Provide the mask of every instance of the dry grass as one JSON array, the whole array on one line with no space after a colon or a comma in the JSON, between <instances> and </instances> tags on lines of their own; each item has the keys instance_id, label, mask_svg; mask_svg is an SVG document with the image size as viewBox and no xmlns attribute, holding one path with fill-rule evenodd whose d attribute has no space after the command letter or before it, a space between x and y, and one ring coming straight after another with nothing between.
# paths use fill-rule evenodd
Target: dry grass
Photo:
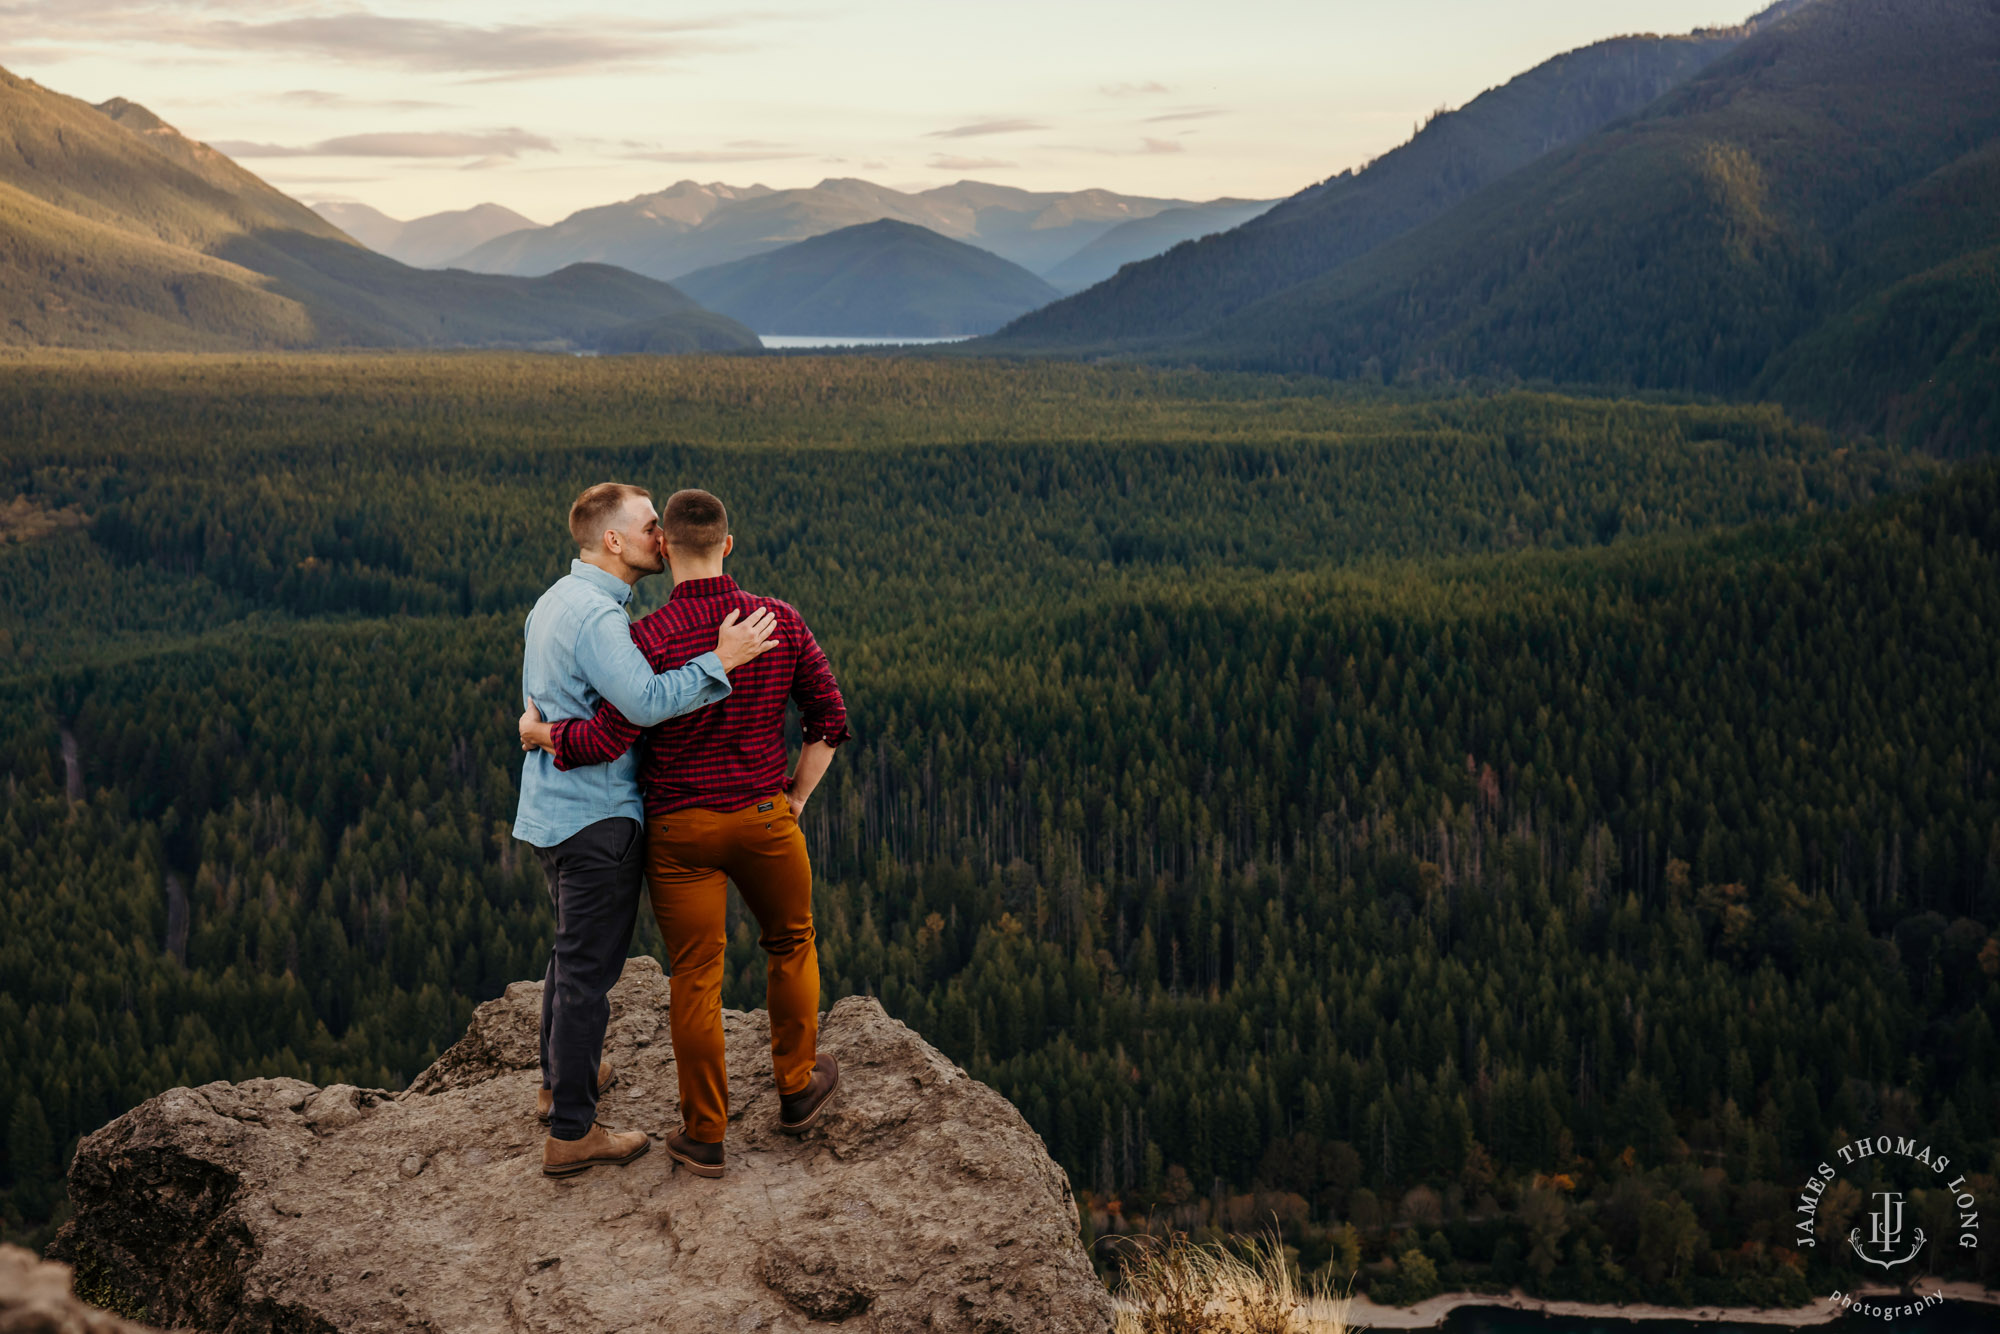
<instances>
[{"instance_id":1,"label":"dry grass","mask_svg":"<svg viewBox=\"0 0 2000 1334\"><path fill-rule=\"evenodd\" d=\"M1324 1279L1302 1284L1276 1236L1254 1239L1237 1249L1220 1244L1200 1245L1178 1234L1138 1250L1125 1262L1116 1334L1348 1334L1347 1297Z\"/></svg>"}]
</instances>

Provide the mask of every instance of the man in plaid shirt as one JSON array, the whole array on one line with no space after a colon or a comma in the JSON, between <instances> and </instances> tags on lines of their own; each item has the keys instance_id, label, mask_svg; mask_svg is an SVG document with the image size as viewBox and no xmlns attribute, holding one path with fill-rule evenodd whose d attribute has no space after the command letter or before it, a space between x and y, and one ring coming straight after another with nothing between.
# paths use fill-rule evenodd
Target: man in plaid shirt
<instances>
[{"instance_id":1,"label":"man in plaid shirt","mask_svg":"<svg viewBox=\"0 0 2000 1334\"><path fill-rule=\"evenodd\" d=\"M819 978L810 898L811 868L797 820L847 732L844 703L828 661L795 609L782 602L745 593L722 570L734 544L722 502L703 490L683 490L670 497L661 516L662 543L676 582L668 603L632 626L633 640L656 672L681 665L711 647L724 617L767 609L777 617L772 649L732 673L730 696L701 710L641 730L606 700L591 719L528 725L522 738L553 752L558 770L612 761L639 744L639 780L646 812L646 872L653 908L672 963L671 1019L684 1126L665 1142L669 1154L700 1176L721 1177L728 1110L720 994L724 966L726 885L733 880L758 922L767 959L767 1001L782 1131L801 1133L817 1120L839 1082L838 1062L816 1049ZM804 746L789 777L783 727L788 698L800 705Z\"/></svg>"}]
</instances>

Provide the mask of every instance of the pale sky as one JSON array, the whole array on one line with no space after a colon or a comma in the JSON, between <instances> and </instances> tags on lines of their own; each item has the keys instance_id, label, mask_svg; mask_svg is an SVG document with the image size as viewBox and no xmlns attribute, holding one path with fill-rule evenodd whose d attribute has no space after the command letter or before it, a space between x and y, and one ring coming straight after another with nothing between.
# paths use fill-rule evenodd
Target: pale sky
<instances>
[{"instance_id":1,"label":"pale sky","mask_svg":"<svg viewBox=\"0 0 2000 1334\"><path fill-rule=\"evenodd\" d=\"M1676 32L1742 21L1757 0L1372 0L1010 0L1003 4L942 0L772 0L739 10L697 3L512 4L367 0L0 0L0 66L92 102L125 95L302 200L355 199L402 218L494 200L541 222L688 179L786 187L847 175L912 190L969 178L1045 191L1101 187L1133 195L1279 197L1395 147L1435 107L1455 107L1557 53L1621 32Z\"/></svg>"}]
</instances>

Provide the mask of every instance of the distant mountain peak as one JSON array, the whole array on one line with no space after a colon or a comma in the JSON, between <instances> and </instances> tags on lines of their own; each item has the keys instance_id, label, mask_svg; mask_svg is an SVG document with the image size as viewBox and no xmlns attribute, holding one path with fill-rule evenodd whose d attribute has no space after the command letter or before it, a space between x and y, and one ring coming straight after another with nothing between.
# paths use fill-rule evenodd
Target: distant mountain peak
<instances>
[{"instance_id":1,"label":"distant mountain peak","mask_svg":"<svg viewBox=\"0 0 2000 1334\"><path fill-rule=\"evenodd\" d=\"M95 109L128 128L143 133L164 133L178 134L176 130L144 106L123 97L114 97L95 105Z\"/></svg>"},{"instance_id":2,"label":"distant mountain peak","mask_svg":"<svg viewBox=\"0 0 2000 1334\"><path fill-rule=\"evenodd\" d=\"M858 177L828 176L812 186L774 190L761 184L744 187L688 180L620 202L583 208L550 226L500 237L455 257L452 263L475 271L527 275L546 273L579 260L605 260L666 280L858 224L891 217L985 249L1038 275L1051 271L1118 226L1170 210L1201 207L1187 200L1127 196L1103 189L1040 192L970 180L909 193ZM1131 246L1144 246L1156 234L1163 246L1182 238L1171 230L1128 237ZM1123 258L1138 258L1157 250L1128 251Z\"/></svg>"},{"instance_id":3,"label":"distant mountain peak","mask_svg":"<svg viewBox=\"0 0 2000 1334\"><path fill-rule=\"evenodd\" d=\"M524 225L539 225L514 210L490 201L477 204L459 212L464 216L482 218L504 215L509 218L517 219Z\"/></svg>"},{"instance_id":4,"label":"distant mountain peak","mask_svg":"<svg viewBox=\"0 0 2000 1334\"><path fill-rule=\"evenodd\" d=\"M122 127L144 137L154 147L227 188L235 188L244 180L257 179L224 154L206 144L188 137L144 106L123 97L115 97L94 105L95 109ZM294 203L286 196L286 204Z\"/></svg>"},{"instance_id":5,"label":"distant mountain peak","mask_svg":"<svg viewBox=\"0 0 2000 1334\"><path fill-rule=\"evenodd\" d=\"M917 224L884 217L813 236L783 247L683 276L677 285L700 302L766 334L925 337L964 335L993 329L1021 312L1055 298L1057 290L1032 273L992 253Z\"/></svg>"},{"instance_id":6,"label":"distant mountain peak","mask_svg":"<svg viewBox=\"0 0 2000 1334\"><path fill-rule=\"evenodd\" d=\"M510 208L488 201L464 209L441 212L403 221L359 202L326 202L314 205L314 211L372 250L416 267L436 267L493 238L540 225Z\"/></svg>"},{"instance_id":7,"label":"distant mountain peak","mask_svg":"<svg viewBox=\"0 0 2000 1334\"><path fill-rule=\"evenodd\" d=\"M691 179L683 179L661 190L636 196L635 199L663 198L678 198L690 195L700 195L731 199L771 192L768 187L758 184L741 187L718 181L702 182Z\"/></svg>"},{"instance_id":8,"label":"distant mountain peak","mask_svg":"<svg viewBox=\"0 0 2000 1334\"><path fill-rule=\"evenodd\" d=\"M821 236L855 235L876 232L888 234L903 233L928 237L941 235L933 230L919 225L892 218L882 218L831 233L826 233ZM822 238L809 238L817 241Z\"/></svg>"},{"instance_id":9,"label":"distant mountain peak","mask_svg":"<svg viewBox=\"0 0 2000 1334\"><path fill-rule=\"evenodd\" d=\"M1787 18L1813 4L1819 0L1775 0L1777 1L1751 17L1743 26L1753 30L1758 29Z\"/></svg>"}]
</instances>

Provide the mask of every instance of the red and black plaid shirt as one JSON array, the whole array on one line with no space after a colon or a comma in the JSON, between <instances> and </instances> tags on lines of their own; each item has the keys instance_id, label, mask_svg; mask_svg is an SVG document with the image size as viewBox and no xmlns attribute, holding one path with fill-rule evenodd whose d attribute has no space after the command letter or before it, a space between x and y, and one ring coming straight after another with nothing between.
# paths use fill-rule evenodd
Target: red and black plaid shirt
<instances>
[{"instance_id":1,"label":"red and black plaid shirt","mask_svg":"<svg viewBox=\"0 0 2000 1334\"><path fill-rule=\"evenodd\" d=\"M769 608L776 616L774 635L781 644L730 673L732 694L717 703L641 730L605 700L591 719L558 721L552 726L558 770L608 762L639 741L638 776L647 813L654 816L692 807L729 811L742 808L787 786L787 752L783 731L787 698L799 702L804 740L838 746L849 737L843 700L827 659L796 610L784 602L745 593L727 576L677 583L667 603L632 626L633 640L656 672L671 670L714 648L720 623L732 609L746 618L758 608Z\"/></svg>"}]
</instances>

